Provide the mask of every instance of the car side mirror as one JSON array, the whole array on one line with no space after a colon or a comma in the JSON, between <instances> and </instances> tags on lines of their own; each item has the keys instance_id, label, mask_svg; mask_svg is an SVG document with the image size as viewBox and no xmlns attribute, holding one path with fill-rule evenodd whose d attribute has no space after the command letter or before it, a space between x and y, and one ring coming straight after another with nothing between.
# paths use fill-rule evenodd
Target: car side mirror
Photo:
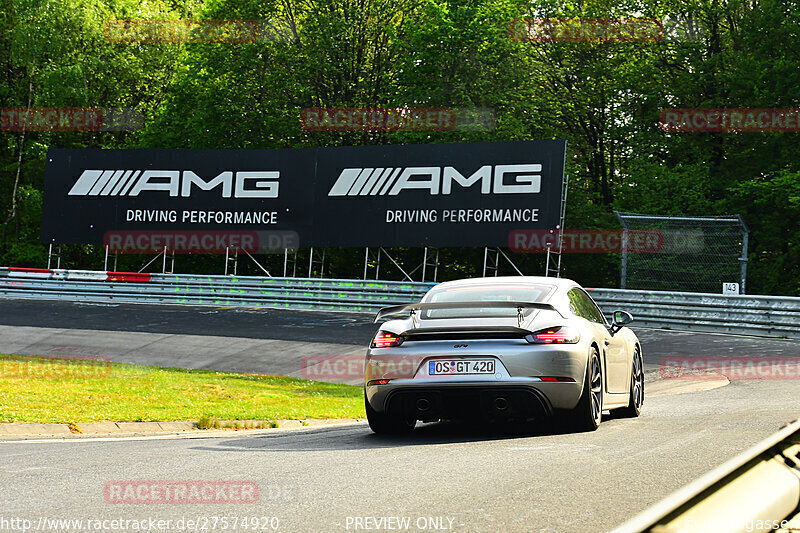
<instances>
[{"instance_id":1,"label":"car side mirror","mask_svg":"<svg viewBox=\"0 0 800 533\"><path fill-rule=\"evenodd\" d=\"M619 310L613 311L613 319L611 328L613 333L619 330L623 327L629 324L634 320L631 314L625 311Z\"/></svg>"}]
</instances>

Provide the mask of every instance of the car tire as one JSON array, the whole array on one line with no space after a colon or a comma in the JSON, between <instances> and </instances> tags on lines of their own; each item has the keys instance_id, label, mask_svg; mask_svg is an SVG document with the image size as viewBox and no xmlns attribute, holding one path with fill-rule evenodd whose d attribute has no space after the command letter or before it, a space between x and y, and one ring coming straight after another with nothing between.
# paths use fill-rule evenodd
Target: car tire
<instances>
[{"instance_id":1,"label":"car tire","mask_svg":"<svg viewBox=\"0 0 800 533\"><path fill-rule=\"evenodd\" d=\"M568 413L568 423L571 430L584 432L595 431L602 420L603 400L603 384L602 367L597 349L592 347L588 362L582 395L576 407Z\"/></svg>"},{"instance_id":2,"label":"car tire","mask_svg":"<svg viewBox=\"0 0 800 533\"><path fill-rule=\"evenodd\" d=\"M416 424L416 420L413 421L391 416L384 413L380 413L374 410L367 399L365 394L365 408L368 422L371 429L375 434L390 435L400 435L410 433L414 428Z\"/></svg>"},{"instance_id":3,"label":"car tire","mask_svg":"<svg viewBox=\"0 0 800 533\"><path fill-rule=\"evenodd\" d=\"M631 374L631 380L629 398L629 403L627 407L617 409L612 412L616 418L634 418L640 415L642 406L644 401L644 372L641 351L638 344L634 350Z\"/></svg>"}]
</instances>

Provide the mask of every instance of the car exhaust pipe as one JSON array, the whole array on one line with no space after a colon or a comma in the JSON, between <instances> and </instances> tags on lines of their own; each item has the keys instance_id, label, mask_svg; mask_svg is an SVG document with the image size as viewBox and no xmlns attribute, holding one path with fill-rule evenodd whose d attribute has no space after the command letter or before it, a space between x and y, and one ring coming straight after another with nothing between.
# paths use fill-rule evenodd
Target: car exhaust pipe
<instances>
[{"instance_id":1,"label":"car exhaust pipe","mask_svg":"<svg viewBox=\"0 0 800 533\"><path fill-rule=\"evenodd\" d=\"M429 401L428 400L424 398L419 398L416 403L416 407L419 412L425 412L429 410L431 406Z\"/></svg>"},{"instance_id":2,"label":"car exhaust pipe","mask_svg":"<svg viewBox=\"0 0 800 533\"><path fill-rule=\"evenodd\" d=\"M494 401L494 407L499 411L503 411L507 409L508 407L508 400L504 397L497 397Z\"/></svg>"}]
</instances>

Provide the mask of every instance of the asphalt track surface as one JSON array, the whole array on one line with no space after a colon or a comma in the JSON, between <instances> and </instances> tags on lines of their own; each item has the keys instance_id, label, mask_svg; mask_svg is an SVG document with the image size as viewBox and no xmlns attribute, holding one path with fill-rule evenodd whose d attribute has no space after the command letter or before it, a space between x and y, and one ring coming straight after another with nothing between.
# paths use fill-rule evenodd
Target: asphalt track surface
<instances>
[{"instance_id":1,"label":"asphalt track surface","mask_svg":"<svg viewBox=\"0 0 800 533\"><path fill-rule=\"evenodd\" d=\"M12 530L1 519L25 518L37 527L39 519L169 519L232 516L277 517L280 531L391 531L387 528L367 529L383 517L409 518L410 527L400 531L439 531L432 526L442 525L445 531L518 531L583 532L608 530L800 416L798 380L747 380L708 390L648 396L641 418L607 421L594 433L563 434L534 427L520 429L492 426L425 424L407 438L383 438L372 435L365 424L315 429L196 434L189 437L2 442L0 446L0 530ZM61 342L61 353L91 344L98 352L117 352L105 347L114 335L156 335L157 343L199 338L211 343L272 342L277 347L303 342L292 357L308 352L310 346L339 346L342 351L363 347L375 330L368 316L284 311L251 311L183 307L78 305L62 302L0 300L0 353L27 334L30 346ZM102 496L105 483L116 480L254 480L261 492L256 504L127 505L107 503ZM642 341L650 379L658 381L658 363L666 356L709 356L800 357L799 342L639 329L634 328ZM204 366L274 368L282 355L276 351L249 358L246 353L203 361ZM168 349L153 364L181 364L193 361L188 353L172 359ZM36 331L63 339L35 340ZM145 357L143 349L114 357ZM72 346L61 341L72 333Z\"/></svg>"},{"instance_id":2,"label":"asphalt track surface","mask_svg":"<svg viewBox=\"0 0 800 533\"><path fill-rule=\"evenodd\" d=\"M80 303L46 300L17 300L0 298L0 353L36 355L106 357L113 361L155 365L270 374L299 375L303 357L362 354L377 329L370 314L182 306L92 303ZM633 326L642 343L645 366L650 372L657 371L664 357L763 356L800 356L800 341L795 341L638 328Z\"/></svg>"},{"instance_id":3,"label":"asphalt track surface","mask_svg":"<svg viewBox=\"0 0 800 533\"><path fill-rule=\"evenodd\" d=\"M330 314L324 312L194 306L70 302L54 300L17 300L0 298L0 324L12 326L27 326L106 331L196 335L209 335L252 339L301 340L315 342L367 345L375 330L369 315L357 313Z\"/></svg>"}]
</instances>

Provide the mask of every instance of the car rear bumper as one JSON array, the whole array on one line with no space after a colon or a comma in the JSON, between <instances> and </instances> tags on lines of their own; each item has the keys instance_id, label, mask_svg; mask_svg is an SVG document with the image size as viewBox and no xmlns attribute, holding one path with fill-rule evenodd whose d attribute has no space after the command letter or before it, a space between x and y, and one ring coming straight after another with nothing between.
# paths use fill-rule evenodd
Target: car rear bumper
<instances>
[{"instance_id":1,"label":"car rear bumper","mask_svg":"<svg viewBox=\"0 0 800 533\"><path fill-rule=\"evenodd\" d=\"M420 420L430 420L482 416L492 418L538 418L551 415L555 409L573 409L579 401L583 384L579 382L543 382L530 378L518 378L505 381L432 382L407 379L390 382L384 385L367 385L366 390L367 399L374 411L398 413L415 416Z\"/></svg>"},{"instance_id":2,"label":"car rear bumper","mask_svg":"<svg viewBox=\"0 0 800 533\"><path fill-rule=\"evenodd\" d=\"M398 387L386 394L384 405L386 412L394 416L423 420L460 419L480 417L488 419L505 418L543 418L552 415L552 406L547 398L535 388L523 386L471 386L413 387Z\"/></svg>"},{"instance_id":3,"label":"car rear bumper","mask_svg":"<svg viewBox=\"0 0 800 533\"><path fill-rule=\"evenodd\" d=\"M425 394L432 395L428 400L433 406L427 416L434 420L433 408L450 414L461 402L465 407L461 411L474 410L475 414L484 413L501 416L497 411L505 411L510 416L518 416L520 411L532 412L531 417L549 413L554 409L572 409L577 405L583 390L589 347L581 343L566 345L531 345L524 341L471 341L468 347L455 349L453 342L418 342L405 344L397 348L375 349L368 350L365 374L366 396L375 412L384 412L391 408L389 400L396 397L402 400L403 409L415 410L405 405L409 401L414 404ZM474 375L430 375L427 362L442 360L496 360L494 374ZM505 390L516 392L507 399L512 403L507 410L491 408L494 401ZM380 385L374 381L386 381Z\"/></svg>"}]
</instances>

